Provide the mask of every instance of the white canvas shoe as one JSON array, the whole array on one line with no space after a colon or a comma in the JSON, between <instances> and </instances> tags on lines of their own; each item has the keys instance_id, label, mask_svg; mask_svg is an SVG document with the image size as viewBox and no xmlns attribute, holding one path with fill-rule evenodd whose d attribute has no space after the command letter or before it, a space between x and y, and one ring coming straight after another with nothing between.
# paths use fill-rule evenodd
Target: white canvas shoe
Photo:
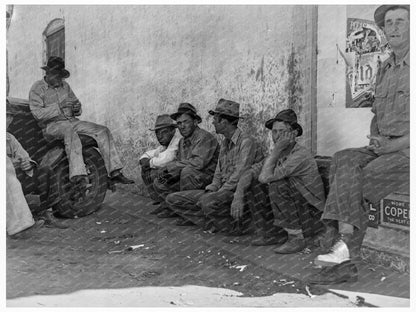
<instances>
[{"instance_id":1,"label":"white canvas shoe","mask_svg":"<svg viewBox=\"0 0 416 312\"><path fill-rule=\"evenodd\" d=\"M350 255L348 247L346 243L341 239L339 239L332 247L330 252L326 254L318 255L315 259L314 261L315 265L326 266L333 266L344 262L350 260Z\"/></svg>"}]
</instances>

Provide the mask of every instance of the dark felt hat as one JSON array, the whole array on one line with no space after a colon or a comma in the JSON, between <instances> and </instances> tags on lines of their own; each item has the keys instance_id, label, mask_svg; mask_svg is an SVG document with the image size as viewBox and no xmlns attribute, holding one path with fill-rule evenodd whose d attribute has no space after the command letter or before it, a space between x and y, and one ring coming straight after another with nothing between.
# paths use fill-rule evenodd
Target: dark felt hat
<instances>
[{"instance_id":1,"label":"dark felt hat","mask_svg":"<svg viewBox=\"0 0 416 312\"><path fill-rule=\"evenodd\" d=\"M265 122L266 129L267 128L271 130L273 126L273 123L277 121L282 122L286 122L290 124L293 130L297 130L298 132L297 136L301 136L303 134L303 130L301 126L297 123L297 116L295 112L291 109L287 109L280 111L275 117Z\"/></svg>"},{"instance_id":2,"label":"dark felt hat","mask_svg":"<svg viewBox=\"0 0 416 312\"><path fill-rule=\"evenodd\" d=\"M68 72L65 68L65 64L64 60L60 57L54 56L49 57L49 58L46 66L42 66L41 68L49 72L58 74L63 78L68 78L70 75L69 70Z\"/></svg>"},{"instance_id":3,"label":"dark felt hat","mask_svg":"<svg viewBox=\"0 0 416 312\"><path fill-rule=\"evenodd\" d=\"M178 109L179 110L175 113L170 115L170 117L174 120L175 120L180 116L185 113L191 116L198 121L198 123L202 122L202 118L198 115L196 110L194 106L189 103L180 103Z\"/></svg>"},{"instance_id":4,"label":"dark felt hat","mask_svg":"<svg viewBox=\"0 0 416 312\"><path fill-rule=\"evenodd\" d=\"M238 118L242 118L239 114L239 110L240 104L236 102L230 100L220 99L217 104L216 108L213 110L209 110L209 114L213 115L218 114L220 114Z\"/></svg>"},{"instance_id":5,"label":"dark felt hat","mask_svg":"<svg viewBox=\"0 0 416 312\"><path fill-rule=\"evenodd\" d=\"M154 129L148 129L155 132L156 130L168 127L177 127L177 126L173 119L167 114L163 114L158 116L157 116Z\"/></svg>"},{"instance_id":6,"label":"dark felt hat","mask_svg":"<svg viewBox=\"0 0 416 312\"><path fill-rule=\"evenodd\" d=\"M396 9L401 8L406 10L410 12L410 5L402 5L397 4L393 5L383 5L379 7L375 10L374 17L375 22L378 27L384 27L384 18L387 11Z\"/></svg>"}]
</instances>

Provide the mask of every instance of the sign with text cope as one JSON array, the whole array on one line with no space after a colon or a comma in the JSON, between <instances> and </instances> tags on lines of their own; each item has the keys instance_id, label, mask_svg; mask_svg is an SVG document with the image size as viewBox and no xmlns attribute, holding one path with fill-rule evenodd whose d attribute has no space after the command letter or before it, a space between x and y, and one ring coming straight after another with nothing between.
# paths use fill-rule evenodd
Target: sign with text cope
<instances>
[{"instance_id":1,"label":"sign with text cope","mask_svg":"<svg viewBox=\"0 0 416 312\"><path fill-rule=\"evenodd\" d=\"M410 213L409 196L405 195L400 195L392 194L382 200L381 218L382 216L381 222L383 225L409 231L410 225Z\"/></svg>"}]
</instances>

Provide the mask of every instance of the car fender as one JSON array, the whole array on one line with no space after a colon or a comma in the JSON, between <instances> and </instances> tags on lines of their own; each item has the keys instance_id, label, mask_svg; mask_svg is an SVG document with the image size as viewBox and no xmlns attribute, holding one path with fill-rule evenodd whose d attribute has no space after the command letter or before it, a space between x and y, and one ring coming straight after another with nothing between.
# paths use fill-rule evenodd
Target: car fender
<instances>
[{"instance_id":1,"label":"car fender","mask_svg":"<svg viewBox=\"0 0 416 312\"><path fill-rule=\"evenodd\" d=\"M40 163L40 167L48 166L52 168L53 168L65 157L66 157L65 149L63 147L57 146L48 151L42 158L42 159Z\"/></svg>"}]
</instances>

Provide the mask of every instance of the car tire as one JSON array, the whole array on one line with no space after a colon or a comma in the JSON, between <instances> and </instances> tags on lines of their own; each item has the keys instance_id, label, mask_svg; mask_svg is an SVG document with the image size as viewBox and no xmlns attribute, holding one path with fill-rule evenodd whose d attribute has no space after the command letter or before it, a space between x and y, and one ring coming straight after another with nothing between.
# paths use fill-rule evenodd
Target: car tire
<instances>
[{"instance_id":1,"label":"car tire","mask_svg":"<svg viewBox=\"0 0 416 312\"><path fill-rule=\"evenodd\" d=\"M55 213L59 216L67 218L76 218L88 215L98 210L104 200L107 188L107 171L105 167L104 161L100 153L93 147L83 148L83 156L88 175L89 181L91 185L88 192L84 198L80 197L79 196L77 188L69 181L69 166L68 159L65 157L60 161L55 170L58 186L60 200L54 208ZM78 199L74 200L77 195Z\"/></svg>"}]
</instances>

